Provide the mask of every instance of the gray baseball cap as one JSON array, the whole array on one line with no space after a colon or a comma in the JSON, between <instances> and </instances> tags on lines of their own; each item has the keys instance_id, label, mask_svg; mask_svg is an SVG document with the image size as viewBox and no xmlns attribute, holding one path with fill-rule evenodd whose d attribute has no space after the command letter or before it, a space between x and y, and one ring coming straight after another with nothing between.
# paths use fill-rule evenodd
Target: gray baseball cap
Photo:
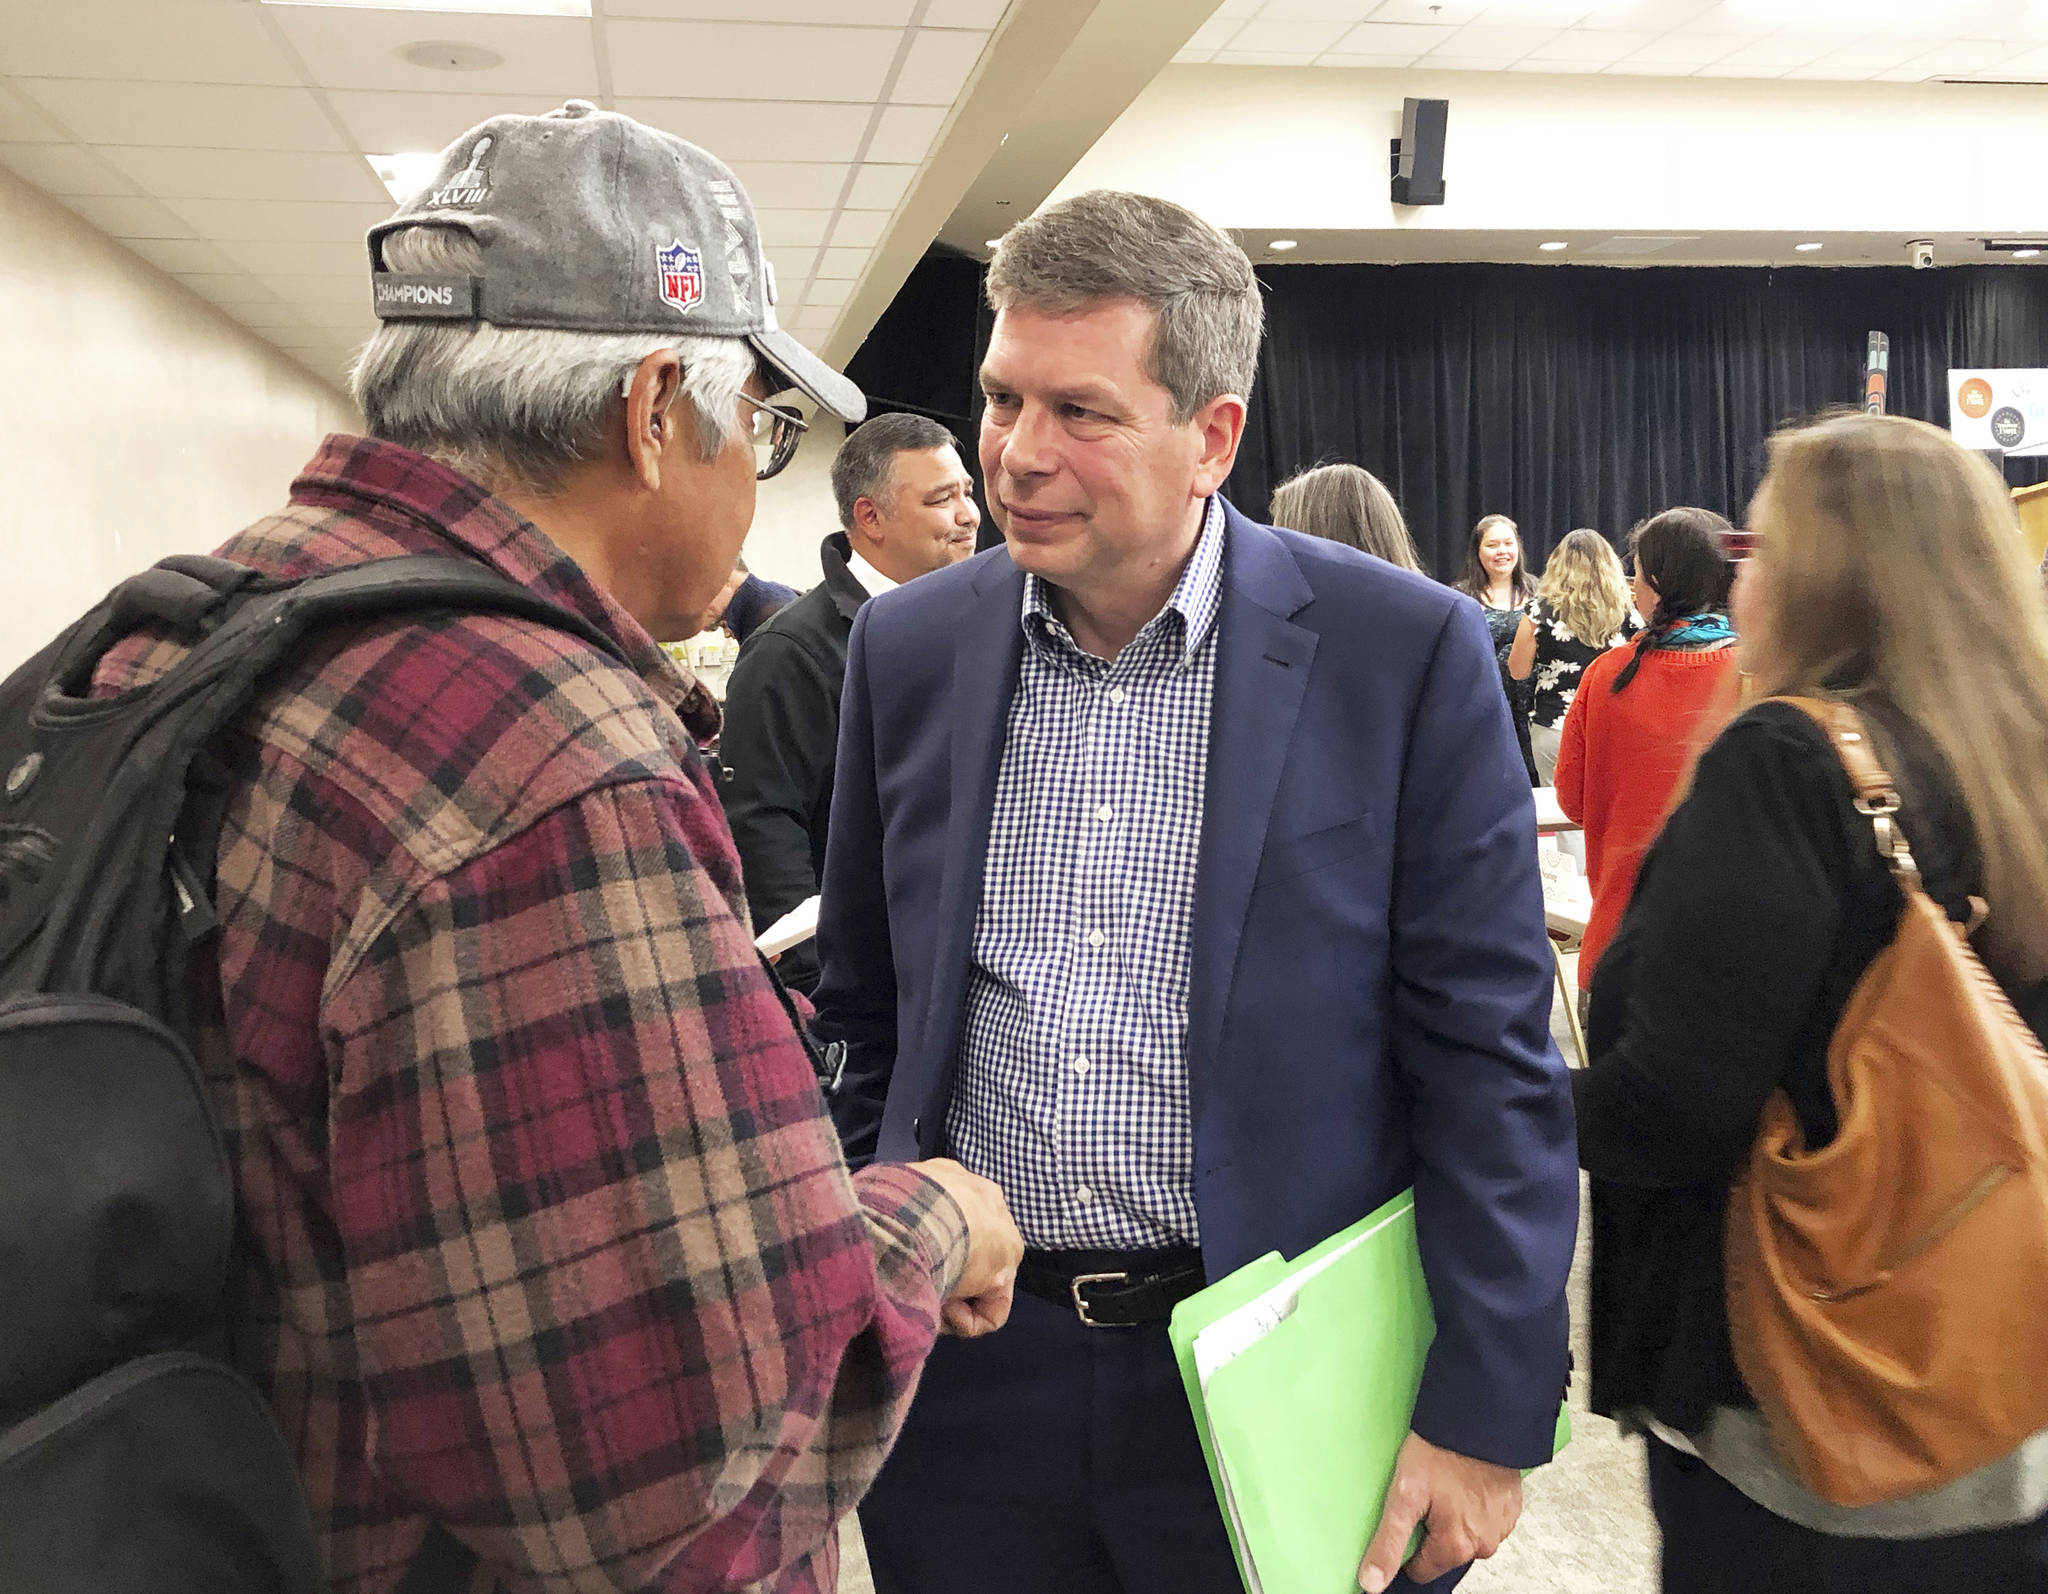
<instances>
[{"instance_id":1,"label":"gray baseball cap","mask_svg":"<svg viewBox=\"0 0 2048 1594\"><path fill-rule=\"evenodd\" d=\"M368 235L374 311L383 320L482 321L505 327L745 338L764 362L826 410L850 423L864 419L867 404L859 389L776 324L774 273L763 252L751 203L729 167L682 139L575 99L543 116L503 115L483 122L445 149L432 182ZM393 230L416 225L450 226L474 238L482 258L478 275L387 271L382 242Z\"/></svg>"}]
</instances>

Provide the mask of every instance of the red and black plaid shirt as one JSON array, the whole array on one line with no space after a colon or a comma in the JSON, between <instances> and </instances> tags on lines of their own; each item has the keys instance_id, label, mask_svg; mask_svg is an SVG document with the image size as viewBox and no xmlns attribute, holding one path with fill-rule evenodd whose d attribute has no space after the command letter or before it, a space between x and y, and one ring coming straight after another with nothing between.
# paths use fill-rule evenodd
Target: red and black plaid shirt
<instances>
[{"instance_id":1,"label":"red and black plaid shirt","mask_svg":"<svg viewBox=\"0 0 2048 1594\"><path fill-rule=\"evenodd\" d=\"M235 1166L246 1260L237 1290L239 1355L271 1399L301 1465L337 1591L387 1594L437 1522L482 1556L478 1590L830 1591L837 1580L831 1527L872 1480L899 1425L967 1245L959 1209L928 1178L901 1167L848 1176L804 1053L752 949L736 853L696 746L717 724L712 700L530 523L460 474L390 443L335 437L294 484L290 506L228 542L222 555L288 577L409 552L476 558L595 622L626 645L635 674L567 634L501 615L395 616L320 636L242 720L227 750L236 782L217 857L218 958L204 970L202 1052ZM110 657L100 681L109 690L160 673L171 652L143 642Z\"/></svg>"}]
</instances>

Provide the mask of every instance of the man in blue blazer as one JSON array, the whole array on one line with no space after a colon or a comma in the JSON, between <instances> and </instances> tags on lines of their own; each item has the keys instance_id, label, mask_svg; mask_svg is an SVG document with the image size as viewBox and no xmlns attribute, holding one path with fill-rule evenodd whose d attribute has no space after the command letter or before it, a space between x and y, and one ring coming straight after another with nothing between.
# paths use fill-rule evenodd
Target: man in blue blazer
<instances>
[{"instance_id":1,"label":"man in blue blazer","mask_svg":"<svg viewBox=\"0 0 2048 1594\"><path fill-rule=\"evenodd\" d=\"M851 637L823 899L820 1025L848 1048L834 1111L854 1161L953 1156L1002 1186L1029 1246L1009 1327L986 1339L942 1340L891 1460L861 1513L880 1594L1224 1594L1239 1584L1164 1330L1175 1302L1268 1250L1296 1255L1411 1184L1438 1330L1381 1526L1361 1565L1360 1586L1449 1585L1512 1530L1523 1468L1547 1461L1567 1364L1565 1297L1578 1193L1570 1097L1549 1030L1551 982L1530 797L1481 615L1467 599L1350 549L1249 522L1217 496L1241 438L1262 320L1257 285L1241 249L1178 205L1098 192L1055 206L1009 232L992 266L981 454L991 511L1007 545L864 606ZM1383 1501L1359 1500L1360 1536Z\"/></svg>"}]
</instances>

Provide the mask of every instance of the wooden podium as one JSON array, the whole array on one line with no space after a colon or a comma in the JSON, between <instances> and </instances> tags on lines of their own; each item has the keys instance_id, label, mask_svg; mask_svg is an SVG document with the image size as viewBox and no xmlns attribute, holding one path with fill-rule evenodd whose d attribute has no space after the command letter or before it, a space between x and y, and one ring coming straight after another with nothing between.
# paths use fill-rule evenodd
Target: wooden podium
<instances>
[{"instance_id":1,"label":"wooden podium","mask_svg":"<svg viewBox=\"0 0 2048 1594\"><path fill-rule=\"evenodd\" d=\"M2038 563L2048 552L2048 482L2013 490L2013 496L2018 516L2033 559Z\"/></svg>"}]
</instances>

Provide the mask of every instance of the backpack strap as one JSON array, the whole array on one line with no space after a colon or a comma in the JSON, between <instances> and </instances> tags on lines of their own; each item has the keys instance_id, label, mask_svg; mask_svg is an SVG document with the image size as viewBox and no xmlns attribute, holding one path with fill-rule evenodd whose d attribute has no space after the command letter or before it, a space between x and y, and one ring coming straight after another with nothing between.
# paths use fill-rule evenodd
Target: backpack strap
<instances>
[{"instance_id":1,"label":"backpack strap","mask_svg":"<svg viewBox=\"0 0 2048 1594\"><path fill-rule=\"evenodd\" d=\"M1903 805L1894 780L1879 760L1860 715L1850 704L1835 698L1785 696L1769 699L1796 707L1814 719L1828 737L1842 763L1854 791L1853 807L1871 821L1878 853L1901 888L1910 893L1926 894L1924 882L1898 818ZM1970 917L1964 932L1972 935L1988 916L1988 906L1981 897L1969 896Z\"/></svg>"}]
</instances>

